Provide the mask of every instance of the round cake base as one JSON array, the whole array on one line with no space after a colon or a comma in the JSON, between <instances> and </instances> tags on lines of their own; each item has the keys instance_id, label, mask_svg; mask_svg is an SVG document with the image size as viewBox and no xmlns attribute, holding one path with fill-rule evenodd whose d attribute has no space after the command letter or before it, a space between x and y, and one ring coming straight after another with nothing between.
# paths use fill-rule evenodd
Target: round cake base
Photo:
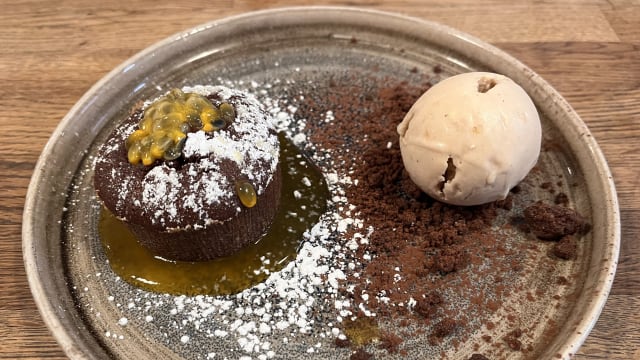
<instances>
[{"instance_id":1,"label":"round cake base","mask_svg":"<svg viewBox=\"0 0 640 360\"><path fill-rule=\"evenodd\" d=\"M272 223L279 206L282 182L280 165L278 165L270 183L266 188L263 194L258 195L256 205L250 208L243 207L241 211L236 216L225 221L212 223L201 229L191 228L164 232L130 222L125 222L141 244L153 254L166 260L179 261L208 261L216 258L228 256L249 244L258 241L265 234Z\"/></svg>"}]
</instances>

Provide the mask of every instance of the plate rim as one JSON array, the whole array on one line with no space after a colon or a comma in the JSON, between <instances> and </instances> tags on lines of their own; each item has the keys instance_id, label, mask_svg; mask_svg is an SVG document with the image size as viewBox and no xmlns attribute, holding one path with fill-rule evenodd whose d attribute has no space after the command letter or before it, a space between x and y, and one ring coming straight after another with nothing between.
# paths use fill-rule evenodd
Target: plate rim
<instances>
[{"instance_id":1,"label":"plate rim","mask_svg":"<svg viewBox=\"0 0 640 360\"><path fill-rule=\"evenodd\" d=\"M490 54L491 58L506 62L522 71L524 76L553 98L572 121L566 128L575 127L576 131L590 151L589 157L600 172L591 182L598 180L601 186L608 191L604 193L606 222L610 227L606 240L608 245L609 255L602 266L608 270L599 283L602 286L594 290L596 297L595 301L590 302L578 324L579 331L573 331L559 352L563 359L571 358L588 337L604 307L614 279L620 249L621 229L619 206L614 181L605 157L586 125L567 101L549 84L539 75L523 63L499 48L469 34L440 23L399 13L371 9L340 6L294 6L267 9L242 13L210 21L173 34L141 50L114 68L94 84L72 107L56 127L43 149L34 168L26 194L22 220L22 244L23 260L30 289L39 312L49 330L67 356L73 359L87 359L82 346L76 343L58 317L43 285L39 270L35 244L37 240L32 235L35 229L32 217L38 201L40 175L44 172L56 141L64 132L70 122L95 95L102 88L114 78L126 71L128 67L158 50L177 41L218 26L278 14L285 14L290 17L292 13L315 12L319 16L337 12L391 18L400 21L412 23L420 27L447 37L456 38L459 46L472 46ZM591 183L586 179L590 175L585 173L585 183ZM458 52L464 52L458 48L453 48Z\"/></svg>"}]
</instances>

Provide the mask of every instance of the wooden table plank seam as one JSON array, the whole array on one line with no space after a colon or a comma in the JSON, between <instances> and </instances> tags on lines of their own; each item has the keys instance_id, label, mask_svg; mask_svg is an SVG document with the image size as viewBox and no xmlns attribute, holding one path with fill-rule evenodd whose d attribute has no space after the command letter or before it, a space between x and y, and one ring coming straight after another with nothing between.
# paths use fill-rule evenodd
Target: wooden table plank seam
<instances>
[{"instance_id":1,"label":"wooden table plank seam","mask_svg":"<svg viewBox=\"0 0 640 360\"><path fill-rule=\"evenodd\" d=\"M48 2L40 0L11 0L4 3L0 18L0 110L0 125L5 132L0 148L4 156L0 160L0 324L0 359L65 359L64 355L44 324L31 297L22 262L20 225L26 189L37 158L53 129L84 92L114 67L145 47L174 33L211 20L252 10L280 6L318 4L308 0L233 0L217 1L193 0L186 2L160 4L150 0L141 0L136 2L75 0ZM600 0L559 2L526 0L515 3L505 0L492 0L479 4L471 0L455 0L444 2L433 0L354 1L330 0L322 4L355 6L400 12L450 25L494 44L521 60L541 75L563 94L585 121L601 146L613 172L619 196L622 221L622 247L618 271L609 300L599 321L575 359L640 359L640 241L640 126L640 0Z\"/></svg>"}]
</instances>

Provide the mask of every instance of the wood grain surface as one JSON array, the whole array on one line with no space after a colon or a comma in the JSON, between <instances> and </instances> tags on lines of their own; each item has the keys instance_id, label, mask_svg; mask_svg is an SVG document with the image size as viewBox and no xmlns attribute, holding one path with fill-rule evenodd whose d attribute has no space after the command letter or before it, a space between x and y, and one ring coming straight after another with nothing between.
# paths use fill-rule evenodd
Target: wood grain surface
<instances>
[{"instance_id":1,"label":"wood grain surface","mask_svg":"<svg viewBox=\"0 0 640 360\"><path fill-rule=\"evenodd\" d=\"M617 186L622 218L622 244L618 272L609 299L599 321L575 359L640 359L640 168L640 0L532 1L489 0L479 3L475 0L307 1L270 0L188 0L171 2L106 0L99 1L83 0L44 1L38 0L3 0L0 13L0 127L4 133L0 148L0 217L0 358L65 358L64 354L48 331L31 297L22 261L21 244L21 217L28 183L39 154L54 128L70 108L92 85L113 68L140 50L174 33L210 20L257 9L295 5L344 5L393 11L444 23L493 43L527 64L553 85L573 106L590 128L608 160Z\"/></svg>"}]
</instances>

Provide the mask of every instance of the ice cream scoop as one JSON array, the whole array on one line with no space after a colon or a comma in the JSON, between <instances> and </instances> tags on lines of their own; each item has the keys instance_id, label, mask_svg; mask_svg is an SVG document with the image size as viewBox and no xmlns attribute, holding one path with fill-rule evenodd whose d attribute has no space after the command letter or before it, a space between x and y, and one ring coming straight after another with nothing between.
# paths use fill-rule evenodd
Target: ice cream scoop
<instances>
[{"instance_id":1,"label":"ice cream scoop","mask_svg":"<svg viewBox=\"0 0 640 360\"><path fill-rule=\"evenodd\" d=\"M541 126L538 113L533 102L524 90L508 77L494 73L480 72L470 72L450 77L433 86L418 99L397 128L400 138L400 147L404 165L413 182L432 197L443 202L456 205L477 205L505 198L510 190L524 178L536 163L539 156L541 143Z\"/></svg>"}]
</instances>

